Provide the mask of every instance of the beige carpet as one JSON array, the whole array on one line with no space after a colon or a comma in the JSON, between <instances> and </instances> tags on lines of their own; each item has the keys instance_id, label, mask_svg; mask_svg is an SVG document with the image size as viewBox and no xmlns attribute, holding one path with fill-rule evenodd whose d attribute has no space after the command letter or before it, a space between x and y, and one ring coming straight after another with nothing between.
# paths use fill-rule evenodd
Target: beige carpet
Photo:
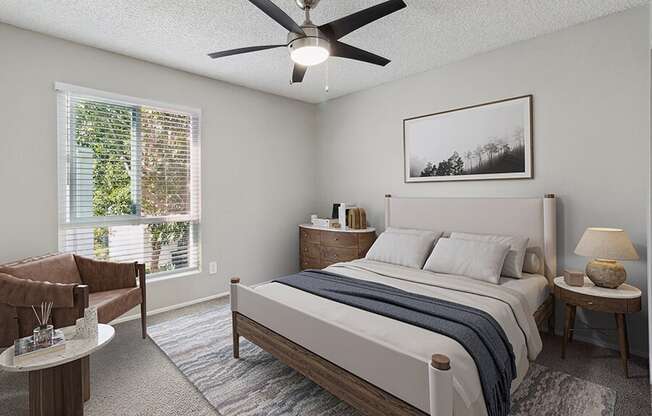
<instances>
[{"instance_id":1,"label":"beige carpet","mask_svg":"<svg viewBox=\"0 0 652 416\"><path fill-rule=\"evenodd\" d=\"M160 416L171 415L219 415L210 404L151 340L141 340L140 335L140 321L132 321L116 326L116 338L104 349L92 355L91 362L92 399L85 406L86 415L123 415L127 416L136 415ZM614 389L617 395L615 415L637 416L650 415L650 390L646 360L635 358L630 361L631 379L624 379L617 352L578 342L570 344L567 360L560 360L560 338L544 335L544 350L536 362L552 369ZM27 378L25 374L13 374L0 371L0 416L27 416ZM229 299L223 299L193 306L150 317L151 325L181 316L211 309L226 303Z\"/></svg>"}]
</instances>

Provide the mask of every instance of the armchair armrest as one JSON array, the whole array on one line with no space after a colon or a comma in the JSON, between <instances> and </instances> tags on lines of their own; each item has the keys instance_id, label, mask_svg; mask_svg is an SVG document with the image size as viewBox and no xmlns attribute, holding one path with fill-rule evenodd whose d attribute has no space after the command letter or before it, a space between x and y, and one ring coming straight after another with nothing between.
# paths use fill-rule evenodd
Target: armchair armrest
<instances>
[{"instance_id":1,"label":"armchair armrest","mask_svg":"<svg viewBox=\"0 0 652 416\"><path fill-rule=\"evenodd\" d=\"M137 275L137 263L124 263L105 261L101 261L75 255L75 260L83 283L89 286L90 293L119 289L136 287Z\"/></svg>"},{"instance_id":2,"label":"armchair armrest","mask_svg":"<svg viewBox=\"0 0 652 416\"><path fill-rule=\"evenodd\" d=\"M90 291L88 285L76 285L73 291L73 295L74 303L73 308L78 312L77 317L84 317L84 311L89 305L89 297Z\"/></svg>"}]
</instances>

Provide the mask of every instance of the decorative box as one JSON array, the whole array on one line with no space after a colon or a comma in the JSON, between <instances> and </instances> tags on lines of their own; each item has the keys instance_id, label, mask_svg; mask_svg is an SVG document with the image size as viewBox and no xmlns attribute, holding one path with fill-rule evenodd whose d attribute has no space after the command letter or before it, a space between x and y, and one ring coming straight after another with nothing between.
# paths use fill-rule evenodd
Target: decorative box
<instances>
[{"instance_id":1,"label":"decorative box","mask_svg":"<svg viewBox=\"0 0 652 416\"><path fill-rule=\"evenodd\" d=\"M337 220L330 219L314 218L311 221L312 225L319 227L327 228L332 227L335 222L337 222Z\"/></svg>"},{"instance_id":2,"label":"decorative box","mask_svg":"<svg viewBox=\"0 0 652 416\"><path fill-rule=\"evenodd\" d=\"M564 278L564 282L570 286L580 287L584 285L584 272L575 270L564 270L563 274Z\"/></svg>"}]
</instances>

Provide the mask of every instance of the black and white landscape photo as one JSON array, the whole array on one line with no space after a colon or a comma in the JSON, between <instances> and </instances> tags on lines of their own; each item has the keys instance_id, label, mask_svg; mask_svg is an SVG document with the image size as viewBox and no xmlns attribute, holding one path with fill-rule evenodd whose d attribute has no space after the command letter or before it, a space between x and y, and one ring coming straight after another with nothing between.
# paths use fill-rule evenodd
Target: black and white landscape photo
<instances>
[{"instance_id":1,"label":"black and white landscape photo","mask_svg":"<svg viewBox=\"0 0 652 416\"><path fill-rule=\"evenodd\" d=\"M404 120L405 182L417 182L494 179L531 178L532 145L531 130L531 95L429 115Z\"/></svg>"}]
</instances>

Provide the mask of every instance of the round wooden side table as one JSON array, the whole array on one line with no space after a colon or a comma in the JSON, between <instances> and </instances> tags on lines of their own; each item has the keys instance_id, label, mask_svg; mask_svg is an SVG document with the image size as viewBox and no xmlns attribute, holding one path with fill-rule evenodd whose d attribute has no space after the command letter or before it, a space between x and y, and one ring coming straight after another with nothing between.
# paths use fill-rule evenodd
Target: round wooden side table
<instances>
[{"instance_id":1,"label":"round wooden side table","mask_svg":"<svg viewBox=\"0 0 652 416\"><path fill-rule=\"evenodd\" d=\"M74 326L60 328L64 333L66 340L65 349L27 358L19 364L14 361L14 346L7 348L0 356L0 369L9 372L29 372L29 400L30 416L83 416L82 359L105 346L113 339L115 332L112 326L104 324L98 324L98 337L79 339L73 337L75 330Z\"/></svg>"},{"instance_id":2,"label":"round wooden side table","mask_svg":"<svg viewBox=\"0 0 652 416\"><path fill-rule=\"evenodd\" d=\"M619 341L620 354L626 377L628 377L628 369L629 347L626 322L626 314L635 313L641 310L641 290L628 284L623 284L616 289L596 287L585 275L584 286L571 286L566 284L563 277L558 277L553 280L555 285L554 292L556 297L565 302L565 316L561 358L565 358L567 343L572 341L576 311L577 307L600 312L613 313L615 317Z\"/></svg>"}]
</instances>

